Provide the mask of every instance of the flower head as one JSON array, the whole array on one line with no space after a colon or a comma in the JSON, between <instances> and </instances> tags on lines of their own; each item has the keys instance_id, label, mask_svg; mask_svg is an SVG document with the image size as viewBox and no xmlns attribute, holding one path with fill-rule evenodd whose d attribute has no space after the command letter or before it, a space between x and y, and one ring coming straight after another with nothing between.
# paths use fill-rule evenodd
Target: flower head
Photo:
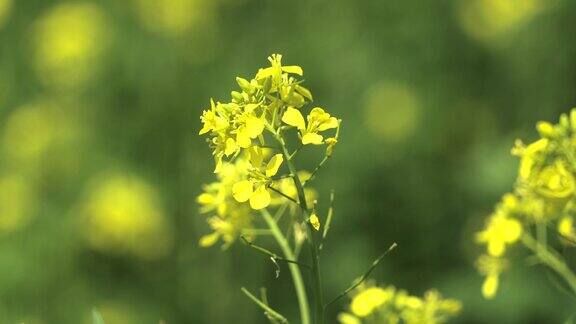
<instances>
[{"instance_id":1,"label":"flower head","mask_svg":"<svg viewBox=\"0 0 576 324\"><path fill-rule=\"evenodd\" d=\"M313 108L307 117L307 125L300 111L292 107L288 107L282 118L283 122L298 129L301 137L302 144L305 145L309 144L320 145L324 142L323 136L319 133L330 129L334 129L338 127L339 123L337 119L326 112L321 108L317 107ZM332 146L336 143L332 137L327 144Z\"/></svg>"},{"instance_id":2,"label":"flower head","mask_svg":"<svg viewBox=\"0 0 576 324\"><path fill-rule=\"evenodd\" d=\"M477 242L486 244L488 253L492 256L498 257L504 253L506 246L514 243L519 240L522 233L522 225L517 219L509 218L507 216L500 213L496 213L489 219L485 229L479 232L476 237Z\"/></svg>"},{"instance_id":3,"label":"flower head","mask_svg":"<svg viewBox=\"0 0 576 324\"><path fill-rule=\"evenodd\" d=\"M283 162L283 154L277 154L273 156L264 164L264 160L266 155L263 151L257 147L250 148L250 171L246 179L234 183L232 190L234 198L241 203L248 201L253 209L258 210L267 207L271 202L271 195L268 187L271 182L271 177L275 176Z\"/></svg>"},{"instance_id":4,"label":"flower head","mask_svg":"<svg viewBox=\"0 0 576 324\"><path fill-rule=\"evenodd\" d=\"M499 283L499 278L502 272L505 271L508 266L507 260L499 257L495 257L488 255L481 255L476 262L476 266L478 270L485 278L481 289L483 297L487 299L491 299L495 296L498 289Z\"/></svg>"}]
</instances>

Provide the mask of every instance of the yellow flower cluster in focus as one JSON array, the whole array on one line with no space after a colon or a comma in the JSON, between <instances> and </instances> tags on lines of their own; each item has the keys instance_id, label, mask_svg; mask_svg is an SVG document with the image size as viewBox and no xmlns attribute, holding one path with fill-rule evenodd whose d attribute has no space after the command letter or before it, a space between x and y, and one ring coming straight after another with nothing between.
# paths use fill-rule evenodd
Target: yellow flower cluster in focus
<instances>
[{"instance_id":1,"label":"yellow flower cluster in focus","mask_svg":"<svg viewBox=\"0 0 576 324\"><path fill-rule=\"evenodd\" d=\"M231 102L225 103L211 101L209 109L203 111L201 118L203 126L199 133L209 135L215 161L215 173L219 173L225 160L231 161L243 153L248 155L250 166L247 178L238 182L233 185L234 198L239 202L249 202L251 207L256 210L267 207L271 201L271 194L269 186L273 177L277 174L285 159L285 151L268 156L263 150L266 146L266 130L277 144L284 145L281 133L291 126L298 130L302 144L326 145L327 153L331 153L337 141L335 137L325 138L319 133L339 127L339 121L321 108L315 106L307 116L307 125L300 110L313 99L311 92L302 86L297 77L303 75L303 70L298 66L282 66L282 55L274 54L268 58L271 66L259 70L253 79L235 78L241 91L231 91Z\"/></svg>"},{"instance_id":2,"label":"yellow flower cluster in focus","mask_svg":"<svg viewBox=\"0 0 576 324\"><path fill-rule=\"evenodd\" d=\"M252 230L253 219L252 212L275 206L287 206L294 215L300 207L300 201L305 202L305 206L315 206L316 192L305 184L313 177L313 173L296 168L291 160L301 149L323 147L326 159L331 156L337 143L340 121L321 107L313 107L307 114L303 113L306 105L312 101L312 93L302 85L303 68L293 65L282 65L282 55L274 54L268 58L270 66L258 70L252 79L236 78L239 89L231 92L230 102L210 101L210 107L203 111L201 117L202 127L198 134L209 136L207 141L213 152L217 181L204 186L204 191L198 198L202 213L208 215L208 222L213 232L200 238L200 246L210 246L222 239L225 248L244 232ZM289 152L285 132L294 132L299 139L293 152ZM314 230L319 230L321 225L318 217L311 208L307 220Z\"/></svg>"},{"instance_id":3,"label":"yellow flower cluster in focus","mask_svg":"<svg viewBox=\"0 0 576 324\"><path fill-rule=\"evenodd\" d=\"M520 157L520 161L517 179L514 191L503 196L502 201L497 205L493 214L489 216L483 229L476 234L476 242L486 245L486 252L477 261L478 271L486 277L482 287L482 293L486 299L493 298L497 292L500 274L507 268L508 262L505 258L506 250L515 244L531 237L531 229L535 230L539 236L536 241L548 249L546 237L547 228L554 228L565 244L573 244L576 232L574 228L573 220L576 215L575 203L576 173L576 108L569 114L561 115L559 123L554 125L547 122L538 122L536 128L541 138L527 145L518 140L511 153Z\"/></svg>"},{"instance_id":4,"label":"yellow flower cluster in focus","mask_svg":"<svg viewBox=\"0 0 576 324\"><path fill-rule=\"evenodd\" d=\"M443 299L437 291L433 290L426 292L422 298L410 295L403 290L399 290L392 286L383 288L375 286L361 285L353 297L349 307L349 312L339 314L338 319L341 324L378 324L382 323L431 324L445 323L451 317L458 314L462 307L459 301L451 299Z\"/></svg>"}]
</instances>

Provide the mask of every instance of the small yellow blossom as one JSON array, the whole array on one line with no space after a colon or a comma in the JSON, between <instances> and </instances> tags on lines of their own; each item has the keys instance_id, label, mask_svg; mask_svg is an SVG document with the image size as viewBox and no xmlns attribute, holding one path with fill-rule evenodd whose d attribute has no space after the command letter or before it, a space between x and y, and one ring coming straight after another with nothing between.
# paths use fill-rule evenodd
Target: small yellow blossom
<instances>
[{"instance_id":1,"label":"small yellow blossom","mask_svg":"<svg viewBox=\"0 0 576 324\"><path fill-rule=\"evenodd\" d=\"M201 237L199 243L203 247L208 247L214 245L220 238L224 243L224 249L233 243L243 229L251 228L252 222L252 215L249 207L239 203L233 197L232 186L241 179L247 176L250 166L250 162L243 156L239 156L234 163L223 163L220 171L217 175L218 181L208 184L204 186L204 191L197 197L197 201L200 205L200 212L204 214L208 214L208 223L213 232Z\"/></svg>"},{"instance_id":2,"label":"small yellow blossom","mask_svg":"<svg viewBox=\"0 0 576 324\"><path fill-rule=\"evenodd\" d=\"M277 154L272 157L264 167L262 164L265 154L261 150L255 147L250 149L251 175L248 179L236 182L232 188L234 198L239 202L244 202L249 201L250 205L252 209L259 210L267 207L271 202L271 196L268 187L272 176L276 175L283 161L283 157L282 154Z\"/></svg>"},{"instance_id":3,"label":"small yellow blossom","mask_svg":"<svg viewBox=\"0 0 576 324\"><path fill-rule=\"evenodd\" d=\"M452 299L445 299L435 290L430 290L425 293L423 298L410 295L405 290L398 290L394 287L390 286L383 288L366 285L360 285L356 294L352 299L350 306L350 312L339 313L338 320L341 324L352 324L393 323L420 324L424 323L437 324L444 323L451 317L458 314L461 310L462 306L459 301Z\"/></svg>"},{"instance_id":4,"label":"small yellow blossom","mask_svg":"<svg viewBox=\"0 0 576 324\"><path fill-rule=\"evenodd\" d=\"M338 315L338 319L339 323L344 324L361 324L361 320L354 316L354 315L347 313L341 313Z\"/></svg>"},{"instance_id":5,"label":"small yellow blossom","mask_svg":"<svg viewBox=\"0 0 576 324\"><path fill-rule=\"evenodd\" d=\"M554 164L544 167L535 180L535 191L546 198L555 199L565 199L573 195L576 184L574 178L567 168L566 164L560 161L556 161Z\"/></svg>"},{"instance_id":6,"label":"small yellow blossom","mask_svg":"<svg viewBox=\"0 0 576 324\"><path fill-rule=\"evenodd\" d=\"M260 69L259 70L255 78L258 80L264 79L271 76L274 80L278 81L282 76L283 72L294 74L301 76L303 75L303 69L299 66L282 66L281 59L282 61L282 55L278 54L272 54L268 59L271 64L271 67Z\"/></svg>"},{"instance_id":7,"label":"small yellow blossom","mask_svg":"<svg viewBox=\"0 0 576 324\"><path fill-rule=\"evenodd\" d=\"M353 299L350 306L351 311L357 316L361 317L365 317L371 314L372 312L385 303L391 300L393 296L391 292L378 287L371 287L357 294Z\"/></svg>"},{"instance_id":8,"label":"small yellow blossom","mask_svg":"<svg viewBox=\"0 0 576 324\"><path fill-rule=\"evenodd\" d=\"M308 122L307 126L300 111L292 107L288 107L282 118L283 122L289 125L297 128L300 132L302 144L306 145L309 144L319 145L323 143L323 136L318 133L330 129L334 129L338 127L338 120L322 109L318 107L313 108L307 117Z\"/></svg>"},{"instance_id":9,"label":"small yellow blossom","mask_svg":"<svg viewBox=\"0 0 576 324\"><path fill-rule=\"evenodd\" d=\"M314 213L313 212L309 218L309 221L313 228L317 231L319 230L321 225L318 216Z\"/></svg>"},{"instance_id":10,"label":"small yellow blossom","mask_svg":"<svg viewBox=\"0 0 576 324\"><path fill-rule=\"evenodd\" d=\"M574 227L574 222L572 217L570 216L563 216L559 221L557 226L557 230L558 232L567 243L574 244L576 243L576 231Z\"/></svg>"},{"instance_id":11,"label":"small yellow blossom","mask_svg":"<svg viewBox=\"0 0 576 324\"><path fill-rule=\"evenodd\" d=\"M517 219L509 218L504 215L497 213L490 218L485 229L477 234L476 239L478 243L485 243L489 254L496 257L500 256L504 253L506 246L514 243L519 240L522 233L522 225Z\"/></svg>"},{"instance_id":12,"label":"small yellow blossom","mask_svg":"<svg viewBox=\"0 0 576 324\"><path fill-rule=\"evenodd\" d=\"M499 286L499 278L501 274L508 266L508 262L504 259L499 257L495 257L487 255L481 255L478 259L476 265L477 268L480 273L486 277L482 285L482 289L481 289L483 297L487 299L491 299L495 297L497 291Z\"/></svg>"},{"instance_id":13,"label":"small yellow blossom","mask_svg":"<svg viewBox=\"0 0 576 324\"><path fill-rule=\"evenodd\" d=\"M515 148L511 151L515 154L521 156L521 159L519 171L519 178L524 181L529 179L534 173L534 170L538 163L542 160L542 156L545 152L549 144L549 139L541 139L525 147L518 141Z\"/></svg>"}]
</instances>

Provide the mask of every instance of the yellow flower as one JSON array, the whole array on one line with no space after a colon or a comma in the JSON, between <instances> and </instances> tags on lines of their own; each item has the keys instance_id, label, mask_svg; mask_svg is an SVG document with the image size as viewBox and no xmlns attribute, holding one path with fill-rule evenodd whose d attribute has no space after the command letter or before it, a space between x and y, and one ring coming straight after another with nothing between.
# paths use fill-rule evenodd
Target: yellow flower
<instances>
[{"instance_id":1,"label":"yellow flower","mask_svg":"<svg viewBox=\"0 0 576 324\"><path fill-rule=\"evenodd\" d=\"M565 199L574 194L575 185L575 181L571 173L567 169L565 163L557 160L554 164L544 167L540 173L537 176L535 180L535 190L541 195L547 198L556 199Z\"/></svg>"},{"instance_id":2,"label":"yellow flower","mask_svg":"<svg viewBox=\"0 0 576 324\"><path fill-rule=\"evenodd\" d=\"M361 324L361 323L360 319L359 319L353 315L348 313L340 313L338 316L338 320L340 323L341 324Z\"/></svg>"},{"instance_id":3,"label":"yellow flower","mask_svg":"<svg viewBox=\"0 0 576 324\"><path fill-rule=\"evenodd\" d=\"M160 202L160 196L157 190L145 181L139 178L119 173L112 173L97 178L90 186L85 200L82 209L87 221L86 232L89 244L94 248L103 252L118 253L129 253L147 259L156 259L166 255L172 246L172 238L171 231Z\"/></svg>"},{"instance_id":4,"label":"yellow flower","mask_svg":"<svg viewBox=\"0 0 576 324\"><path fill-rule=\"evenodd\" d=\"M476 265L477 268L480 273L486 277L482 285L481 291L484 298L489 299L493 299L498 289L499 283L499 277L504 270L509 266L506 260L502 258L489 256L490 255L481 255L478 259Z\"/></svg>"},{"instance_id":5,"label":"yellow flower","mask_svg":"<svg viewBox=\"0 0 576 324\"><path fill-rule=\"evenodd\" d=\"M315 213L311 213L313 214L309 217L309 221L313 228L317 231L319 230L321 225L318 217Z\"/></svg>"},{"instance_id":6,"label":"yellow flower","mask_svg":"<svg viewBox=\"0 0 576 324\"><path fill-rule=\"evenodd\" d=\"M393 296L393 291L387 290L377 287L371 287L362 291L355 296L354 297L351 303L350 308L354 315L361 317L366 317L369 315L385 303L390 301Z\"/></svg>"},{"instance_id":7,"label":"yellow flower","mask_svg":"<svg viewBox=\"0 0 576 324\"><path fill-rule=\"evenodd\" d=\"M238 121L239 125L236 131L236 141L241 148L246 148L250 147L252 143L252 139L257 138L263 132L265 125L264 121L262 119L255 116L251 112L243 115Z\"/></svg>"},{"instance_id":8,"label":"yellow flower","mask_svg":"<svg viewBox=\"0 0 576 324\"><path fill-rule=\"evenodd\" d=\"M220 132L224 130L229 127L229 123L227 119L219 115L217 111L216 106L213 100L211 100L211 109L203 111L202 117L200 117L203 124L203 128L199 131L199 135L207 133L210 131Z\"/></svg>"},{"instance_id":9,"label":"yellow flower","mask_svg":"<svg viewBox=\"0 0 576 324\"><path fill-rule=\"evenodd\" d=\"M298 129L300 133L302 144L306 145L309 144L319 145L323 143L323 136L317 133L330 129L338 128L338 120L322 109L318 107L313 108L307 117L308 124L306 124L300 111L292 107L288 107L282 118L283 122ZM332 139L330 144L334 145Z\"/></svg>"},{"instance_id":10,"label":"yellow flower","mask_svg":"<svg viewBox=\"0 0 576 324\"><path fill-rule=\"evenodd\" d=\"M251 208L257 210L265 208L271 203L271 196L268 187L271 177L275 175L283 162L283 158L282 154L276 154L269 160L265 167L261 164L264 158L264 154L261 149L254 147L250 149L252 169L251 175L248 179L236 182L232 187L233 197L239 202L244 202L249 201Z\"/></svg>"},{"instance_id":11,"label":"yellow flower","mask_svg":"<svg viewBox=\"0 0 576 324\"><path fill-rule=\"evenodd\" d=\"M66 88L75 88L80 86L90 79L98 67L102 56L109 46L111 33L108 28L108 23L104 13L95 3L85 2L68 2L59 4L48 11L37 21L34 38L35 48L34 65L41 80L50 85Z\"/></svg>"},{"instance_id":12,"label":"yellow flower","mask_svg":"<svg viewBox=\"0 0 576 324\"><path fill-rule=\"evenodd\" d=\"M300 75L301 77L303 74L303 69L299 66L282 66L281 59L282 61L282 55L278 54L273 54L267 59L271 63L271 67L260 69L258 71L255 78L258 80L264 79L271 76L274 81L278 82L281 77L283 72Z\"/></svg>"},{"instance_id":13,"label":"yellow flower","mask_svg":"<svg viewBox=\"0 0 576 324\"><path fill-rule=\"evenodd\" d=\"M233 184L246 177L249 171L250 165L249 161L243 156L239 156L234 163L222 163L220 171L217 175L218 181L208 184L204 186L204 191L197 197L197 201L200 205L200 212L204 214L209 214L208 223L213 233L202 236L199 243L201 247L206 247L214 245L219 239L223 240L225 248L232 244L239 235L242 230L251 227L252 220L252 216L250 208L237 202L233 197L232 188Z\"/></svg>"},{"instance_id":14,"label":"yellow flower","mask_svg":"<svg viewBox=\"0 0 576 324\"><path fill-rule=\"evenodd\" d=\"M504 252L507 245L512 244L519 240L522 233L522 226L520 222L515 219L507 217L501 213L497 213L491 216L485 229L477 234L476 238L477 242L487 244L487 249L489 254L496 257L501 256Z\"/></svg>"},{"instance_id":15,"label":"yellow flower","mask_svg":"<svg viewBox=\"0 0 576 324\"><path fill-rule=\"evenodd\" d=\"M529 179L534 173L536 167L541 160L543 155L548 147L549 143L549 139L541 139L525 147L518 141L515 148L511 151L515 154L521 156L521 159L519 171L519 178L525 181Z\"/></svg>"},{"instance_id":16,"label":"yellow flower","mask_svg":"<svg viewBox=\"0 0 576 324\"><path fill-rule=\"evenodd\" d=\"M572 217L570 216L563 216L558 223L557 228L558 233L562 236L567 243L575 244L576 240L576 232L574 228L574 222Z\"/></svg>"}]
</instances>

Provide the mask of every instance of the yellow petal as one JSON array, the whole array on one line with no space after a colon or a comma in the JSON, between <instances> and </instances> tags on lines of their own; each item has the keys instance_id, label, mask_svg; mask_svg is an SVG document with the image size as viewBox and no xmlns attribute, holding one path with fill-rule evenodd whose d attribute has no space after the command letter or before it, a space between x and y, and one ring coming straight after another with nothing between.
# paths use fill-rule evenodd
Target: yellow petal
<instances>
[{"instance_id":1,"label":"yellow petal","mask_svg":"<svg viewBox=\"0 0 576 324\"><path fill-rule=\"evenodd\" d=\"M202 247L209 247L215 244L217 241L220 235L219 233L215 232L214 233L208 234L201 237L199 241L199 245Z\"/></svg>"},{"instance_id":2,"label":"yellow petal","mask_svg":"<svg viewBox=\"0 0 576 324\"><path fill-rule=\"evenodd\" d=\"M215 200L214 196L210 194L206 193L201 193L197 198L197 202L200 204L204 205L213 204Z\"/></svg>"},{"instance_id":3,"label":"yellow petal","mask_svg":"<svg viewBox=\"0 0 576 324\"><path fill-rule=\"evenodd\" d=\"M310 216L309 221L313 228L317 231L320 229L320 224L321 226L318 216L314 213Z\"/></svg>"},{"instance_id":4,"label":"yellow petal","mask_svg":"<svg viewBox=\"0 0 576 324\"><path fill-rule=\"evenodd\" d=\"M203 128L199 131L199 135L202 135L210 131L212 128L209 124L205 122L203 125Z\"/></svg>"},{"instance_id":5,"label":"yellow petal","mask_svg":"<svg viewBox=\"0 0 576 324\"><path fill-rule=\"evenodd\" d=\"M274 68L270 67L267 68L259 69L255 77L258 80L264 79L268 77L273 75L275 71Z\"/></svg>"},{"instance_id":6,"label":"yellow petal","mask_svg":"<svg viewBox=\"0 0 576 324\"><path fill-rule=\"evenodd\" d=\"M271 177L275 175L278 171L279 168L283 162L283 158L282 154L275 154L269 161L266 167L265 173L267 177Z\"/></svg>"},{"instance_id":7,"label":"yellow petal","mask_svg":"<svg viewBox=\"0 0 576 324\"><path fill-rule=\"evenodd\" d=\"M338 126L338 120L334 117L329 117L328 120L322 123L318 126L318 130L320 131L324 131L330 129L337 128Z\"/></svg>"},{"instance_id":8,"label":"yellow petal","mask_svg":"<svg viewBox=\"0 0 576 324\"><path fill-rule=\"evenodd\" d=\"M282 71L289 73L296 74L302 76L303 74L303 69L299 66L282 66Z\"/></svg>"},{"instance_id":9,"label":"yellow petal","mask_svg":"<svg viewBox=\"0 0 576 324\"><path fill-rule=\"evenodd\" d=\"M309 144L320 145L323 143L323 136L316 133L306 133L302 138L302 143L305 145Z\"/></svg>"},{"instance_id":10,"label":"yellow petal","mask_svg":"<svg viewBox=\"0 0 576 324\"><path fill-rule=\"evenodd\" d=\"M250 147L251 143L251 140L250 135L246 127L240 127L237 132L236 137L236 141L238 146L242 148L246 148Z\"/></svg>"},{"instance_id":11,"label":"yellow petal","mask_svg":"<svg viewBox=\"0 0 576 324\"><path fill-rule=\"evenodd\" d=\"M241 202L245 202L249 200L253 193L253 183L248 180L244 180L242 181L236 182L232 187L233 196L236 201Z\"/></svg>"},{"instance_id":12,"label":"yellow petal","mask_svg":"<svg viewBox=\"0 0 576 324\"><path fill-rule=\"evenodd\" d=\"M288 107L285 113L283 114L282 119L283 122L291 126L293 126L299 129L299 130L303 130L306 128L304 119L300 111L292 107Z\"/></svg>"},{"instance_id":13,"label":"yellow petal","mask_svg":"<svg viewBox=\"0 0 576 324\"><path fill-rule=\"evenodd\" d=\"M361 321L356 317L348 313L340 313L338 316L338 320L340 324L361 324Z\"/></svg>"},{"instance_id":14,"label":"yellow petal","mask_svg":"<svg viewBox=\"0 0 576 324\"><path fill-rule=\"evenodd\" d=\"M495 295L498 289L499 281L499 279L497 275L488 275L482 285L482 294L484 298L488 299L492 299Z\"/></svg>"},{"instance_id":15,"label":"yellow petal","mask_svg":"<svg viewBox=\"0 0 576 324\"><path fill-rule=\"evenodd\" d=\"M238 150L238 146L236 145L236 141L232 138L228 138L226 141L225 145L224 154L227 156L229 156L233 154Z\"/></svg>"},{"instance_id":16,"label":"yellow petal","mask_svg":"<svg viewBox=\"0 0 576 324\"><path fill-rule=\"evenodd\" d=\"M501 256L504 252L505 248L505 245L503 241L499 239L493 239L489 241L487 246L488 250L488 254L492 256L497 257Z\"/></svg>"},{"instance_id":17,"label":"yellow petal","mask_svg":"<svg viewBox=\"0 0 576 324\"><path fill-rule=\"evenodd\" d=\"M307 118L309 121L312 120L320 120L327 119L331 116L325 112L324 109L323 109L319 107L314 107L310 112Z\"/></svg>"},{"instance_id":18,"label":"yellow petal","mask_svg":"<svg viewBox=\"0 0 576 324\"><path fill-rule=\"evenodd\" d=\"M519 221L518 221L514 219L508 219L506 221L504 233L504 238L505 242L510 243L517 241L520 237L522 233L522 227Z\"/></svg>"},{"instance_id":19,"label":"yellow petal","mask_svg":"<svg viewBox=\"0 0 576 324\"><path fill-rule=\"evenodd\" d=\"M563 236L570 238L574 235L573 222L572 218L569 216L565 216L559 221L558 226L558 232Z\"/></svg>"},{"instance_id":20,"label":"yellow petal","mask_svg":"<svg viewBox=\"0 0 576 324\"><path fill-rule=\"evenodd\" d=\"M262 185L256 189L250 198L250 205L252 209L258 210L262 209L266 207L270 204L271 199L270 195L265 186L266 185Z\"/></svg>"},{"instance_id":21,"label":"yellow petal","mask_svg":"<svg viewBox=\"0 0 576 324\"><path fill-rule=\"evenodd\" d=\"M251 116L247 118L246 123L246 127L248 134L251 138L255 138L261 134L263 132L264 128L264 123L261 119L254 116Z\"/></svg>"}]
</instances>

